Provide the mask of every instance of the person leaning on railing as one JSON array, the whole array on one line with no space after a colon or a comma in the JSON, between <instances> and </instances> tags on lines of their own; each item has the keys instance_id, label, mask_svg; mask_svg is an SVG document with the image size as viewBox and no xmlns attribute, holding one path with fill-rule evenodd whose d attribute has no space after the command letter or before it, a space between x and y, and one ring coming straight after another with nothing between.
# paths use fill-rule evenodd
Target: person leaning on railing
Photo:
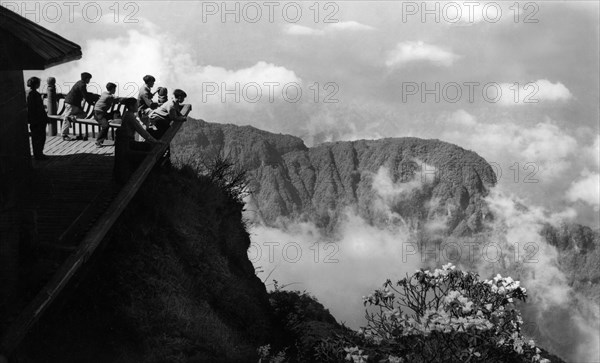
<instances>
[{"instance_id":1,"label":"person leaning on railing","mask_svg":"<svg viewBox=\"0 0 600 363\"><path fill-rule=\"evenodd\" d=\"M86 85L90 82L92 75L84 71L81 75L81 80L77 81L65 97L65 109L63 115L63 123L61 132L63 140L68 141L76 140L69 136L69 130L71 121L75 121L77 117L85 118L87 116L81 107L84 98L87 103L92 104L97 100L92 94L88 93Z\"/></svg>"},{"instance_id":2,"label":"person leaning on railing","mask_svg":"<svg viewBox=\"0 0 600 363\"><path fill-rule=\"evenodd\" d=\"M97 147L103 147L103 141L107 139L109 128L108 111L116 100L114 96L116 89L116 84L109 82L106 86L107 91L102 93L102 94L94 106L94 119L98 122L100 129L98 137L95 143Z\"/></svg>"},{"instance_id":3,"label":"person leaning on railing","mask_svg":"<svg viewBox=\"0 0 600 363\"><path fill-rule=\"evenodd\" d=\"M158 104L152 101L153 96L152 89L155 83L155 78L151 75L147 75L142 78L145 84L140 90L137 98L138 106L138 116L144 124L148 125L148 114L158 106Z\"/></svg>"},{"instance_id":4,"label":"person leaning on railing","mask_svg":"<svg viewBox=\"0 0 600 363\"><path fill-rule=\"evenodd\" d=\"M121 103L125 105L125 109L120 128L116 131L115 144L115 160L113 172L115 179L118 183L123 184L128 180L132 172L141 162L152 148L152 144L161 143L150 135L138 121L136 117L137 105L137 100L134 98L126 98ZM135 134L137 132L147 141L143 142L135 141Z\"/></svg>"}]
</instances>

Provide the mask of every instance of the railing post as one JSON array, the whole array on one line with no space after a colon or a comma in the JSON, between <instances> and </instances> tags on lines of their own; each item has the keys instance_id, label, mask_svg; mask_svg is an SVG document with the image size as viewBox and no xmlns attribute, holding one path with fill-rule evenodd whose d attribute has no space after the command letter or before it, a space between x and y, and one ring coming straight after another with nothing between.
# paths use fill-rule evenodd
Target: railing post
<instances>
[{"instance_id":1,"label":"railing post","mask_svg":"<svg viewBox=\"0 0 600 363\"><path fill-rule=\"evenodd\" d=\"M58 103L56 97L56 86L55 88L56 79L53 77L49 77L47 80L47 115L57 115L57 109ZM57 131L57 120L53 119L50 119L50 128L49 132L50 136L56 136L58 132Z\"/></svg>"}]
</instances>

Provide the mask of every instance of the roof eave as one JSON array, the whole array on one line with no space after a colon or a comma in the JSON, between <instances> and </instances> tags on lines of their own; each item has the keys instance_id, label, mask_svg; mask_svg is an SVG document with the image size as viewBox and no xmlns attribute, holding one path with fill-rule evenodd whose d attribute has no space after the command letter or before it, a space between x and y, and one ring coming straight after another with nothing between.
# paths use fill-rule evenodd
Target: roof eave
<instances>
[{"instance_id":1,"label":"roof eave","mask_svg":"<svg viewBox=\"0 0 600 363\"><path fill-rule=\"evenodd\" d=\"M44 68L42 69L47 69L61 64L66 63L77 60L80 60L82 57L82 53L80 50L78 53L66 55L60 58L61 59L56 59L50 60L44 64Z\"/></svg>"}]
</instances>

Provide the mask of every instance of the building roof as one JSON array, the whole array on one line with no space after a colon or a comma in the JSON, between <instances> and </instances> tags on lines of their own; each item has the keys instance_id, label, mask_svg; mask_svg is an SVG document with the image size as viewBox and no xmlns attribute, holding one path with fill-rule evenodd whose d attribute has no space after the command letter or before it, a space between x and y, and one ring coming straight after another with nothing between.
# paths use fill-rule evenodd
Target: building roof
<instances>
[{"instance_id":1,"label":"building roof","mask_svg":"<svg viewBox=\"0 0 600 363\"><path fill-rule=\"evenodd\" d=\"M82 54L80 46L2 6L0 6L0 70L39 70L82 58Z\"/></svg>"}]
</instances>

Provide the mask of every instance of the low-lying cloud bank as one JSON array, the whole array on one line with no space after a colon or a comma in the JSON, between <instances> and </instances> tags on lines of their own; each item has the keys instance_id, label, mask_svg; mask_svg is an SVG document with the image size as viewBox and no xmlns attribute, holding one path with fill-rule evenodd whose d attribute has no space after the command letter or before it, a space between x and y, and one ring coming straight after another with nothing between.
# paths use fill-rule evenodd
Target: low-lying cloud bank
<instances>
[{"instance_id":1,"label":"low-lying cloud bank","mask_svg":"<svg viewBox=\"0 0 600 363\"><path fill-rule=\"evenodd\" d=\"M541 207L527 206L515 197L493 189L486 200L494 216L494 222L487 225L489 231L476 236L461 238L441 238L445 228L444 215L422 222L420 229L403 221L401 216L394 212L394 207L408 192L423 187L419 180L402 183L392 183L388 170L383 168L372 176L372 186L376 196L372 204L382 215L377 224L368 222L347 209L335 235L327 236L310 222L282 221L279 228L268 227L258 223L251 228L252 245L249 251L250 260L261 270L259 274L269 286L274 278L281 285L289 284L289 289L307 290L328 307L336 318L354 328L365 325L362 297L388 279L399 279L421 267L441 266L449 261L466 269L475 270L484 278L490 278L498 273L520 280L527 289L530 299L522 308L527 332L537 338L542 346L570 361L596 361L599 353L599 306L573 290L557 263L558 251L546 243L540 232L545 223L557 224L573 215L569 209L559 213L549 213ZM419 243L424 241L428 244L421 249Z\"/></svg>"}]
</instances>

